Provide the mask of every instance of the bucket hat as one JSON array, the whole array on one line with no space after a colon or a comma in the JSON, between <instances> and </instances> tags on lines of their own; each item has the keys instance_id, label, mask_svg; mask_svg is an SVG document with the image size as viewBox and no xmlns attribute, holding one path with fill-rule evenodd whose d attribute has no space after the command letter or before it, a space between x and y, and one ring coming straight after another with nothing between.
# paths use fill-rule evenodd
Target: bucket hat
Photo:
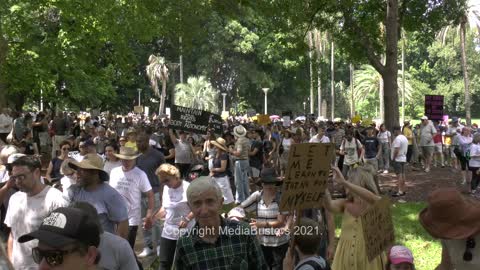
<instances>
[{"instance_id":1,"label":"bucket hat","mask_svg":"<svg viewBox=\"0 0 480 270\"><path fill-rule=\"evenodd\" d=\"M241 125L237 126L236 126L233 131L233 135L237 137L245 137L247 133L247 130Z\"/></svg>"},{"instance_id":2,"label":"bucket hat","mask_svg":"<svg viewBox=\"0 0 480 270\"><path fill-rule=\"evenodd\" d=\"M108 181L109 177L108 173L103 170L103 163L102 159L97 156L98 157L96 157L91 154L89 154L85 156L83 160L79 162L75 161L69 161L68 166L74 170L76 170L79 168L87 170L95 170L99 172L99 176L102 181Z\"/></svg>"}]
</instances>

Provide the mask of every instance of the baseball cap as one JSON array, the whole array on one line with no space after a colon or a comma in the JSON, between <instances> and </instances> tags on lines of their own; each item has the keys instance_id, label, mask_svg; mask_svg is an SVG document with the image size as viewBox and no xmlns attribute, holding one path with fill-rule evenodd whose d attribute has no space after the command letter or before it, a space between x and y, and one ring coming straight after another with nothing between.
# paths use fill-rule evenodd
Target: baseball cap
<instances>
[{"instance_id":1,"label":"baseball cap","mask_svg":"<svg viewBox=\"0 0 480 270\"><path fill-rule=\"evenodd\" d=\"M75 243L79 242L89 246L93 246L98 247L100 242L100 229L95 221L90 219L87 213L79 209L73 208L61 207L53 211L43 221L38 230L32 232L21 236L18 240L19 243L24 243L36 239L45 244L53 248L60 248Z\"/></svg>"},{"instance_id":2,"label":"baseball cap","mask_svg":"<svg viewBox=\"0 0 480 270\"><path fill-rule=\"evenodd\" d=\"M403 263L408 263L413 265L413 260L414 262L413 256L410 250L404 246L400 246L398 245L392 247L389 253L389 259L392 264L395 265Z\"/></svg>"},{"instance_id":3,"label":"baseball cap","mask_svg":"<svg viewBox=\"0 0 480 270\"><path fill-rule=\"evenodd\" d=\"M423 116L422 115L421 120L428 120L428 117L427 116Z\"/></svg>"}]
</instances>

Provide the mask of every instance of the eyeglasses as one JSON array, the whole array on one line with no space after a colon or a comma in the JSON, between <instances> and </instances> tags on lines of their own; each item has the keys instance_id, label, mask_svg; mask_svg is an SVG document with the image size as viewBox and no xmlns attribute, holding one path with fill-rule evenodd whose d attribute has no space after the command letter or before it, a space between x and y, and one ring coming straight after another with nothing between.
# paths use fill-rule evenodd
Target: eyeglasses
<instances>
[{"instance_id":1,"label":"eyeglasses","mask_svg":"<svg viewBox=\"0 0 480 270\"><path fill-rule=\"evenodd\" d=\"M37 247L32 249L32 256L35 263L40 264L45 257L46 262L52 267L54 267L58 266L62 264L64 259L64 256L75 252L80 250L80 248L76 247L70 250L42 250Z\"/></svg>"},{"instance_id":2,"label":"eyeglasses","mask_svg":"<svg viewBox=\"0 0 480 270\"><path fill-rule=\"evenodd\" d=\"M473 258L472 249L474 249L476 245L475 239L471 237L468 237L466 243L466 249L463 256L463 260L466 261L471 261Z\"/></svg>"},{"instance_id":3,"label":"eyeglasses","mask_svg":"<svg viewBox=\"0 0 480 270\"><path fill-rule=\"evenodd\" d=\"M17 181L15 180L21 181L25 180L27 175L25 174L21 174L17 175L14 175L10 176L10 180Z\"/></svg>"}]
</instances>

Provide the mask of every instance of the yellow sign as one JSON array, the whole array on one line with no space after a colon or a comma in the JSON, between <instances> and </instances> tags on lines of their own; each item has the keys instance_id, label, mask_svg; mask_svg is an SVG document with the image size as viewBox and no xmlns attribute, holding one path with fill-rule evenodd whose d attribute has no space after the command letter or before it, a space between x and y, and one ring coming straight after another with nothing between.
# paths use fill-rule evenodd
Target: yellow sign
<instances>
[{"instance_id":1,"label":"yellow sign","mask_svg":"<svg viewBox=\"0 0 480 270\"><path fill-rule=\"evenodd\" d=\"M290 150L286 175L284 180L281 200L280 205L280 210L285 211L321 207L325 190L327 187L327 182L329 175L332 161L335 155L335 144L309 143L303 144L293 144Z\"/></svg>"},{"instance_id":2,"label":"yellow sign","mask_svg":"<svg viewBox=\"0 0 480 270\"><path fill-rule=\"evenodd\" d=\"M386 249L394 244L395 240L394 230L390 207L391 204L389 198L384 197L364 212L361 217L367 255L369 261L371 261L383 253Z\"/></svg>"},{"instance_id":3,"label":"yellow sign","mask_svg":"<svg viewBox=\"0 0 480 270\"><path fill-rule=\"evenodd\" d=\"M222 111L221 117L223 120L227 120L229 116L229 112L227 111Z\"/></svg>"},{"instance_id":4,"label":"yellow sign","mask_svg":"<svg viewBox=\"0 0 480 270\"><path fill-rule=\"evenodd\" d=\"M359 115L355 115L352 119L352 123L355 123L356 124L360 122L361 120L361 116Z\"/></svg>"},{"instance_id":5,"label":"yellow sign","mask_svg":"<svg viewBox=\"0 0 480 270\"><path fill-rule=\"evenodd\" d=\"M261 125L267 125L271 123L271 121L269 115L258 115L257 118L258 124Z\"/></svg>"}]
</instances>

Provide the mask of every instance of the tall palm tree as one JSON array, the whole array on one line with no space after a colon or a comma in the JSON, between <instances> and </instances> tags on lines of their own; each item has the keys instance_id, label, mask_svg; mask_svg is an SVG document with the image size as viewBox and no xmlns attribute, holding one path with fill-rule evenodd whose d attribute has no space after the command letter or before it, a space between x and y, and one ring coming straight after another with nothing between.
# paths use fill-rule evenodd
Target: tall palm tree
<instances>
[{"instance_id":1,"label":"tall palm tree","mask_svg":"<svg viewBox=\"0 0 480 270\"><path fill-rule=\"evenodd\" d=\"M317 58L317 79L318 111L318 115L326 117L326 115L322 115L322 108L323 104L322 100L321 77L321 58L327 56L327 52L330 41L329 37L328 32L324 31L322 33L319 29L314 29L314 42L315 50Z\"/></svg>"},{"instance_id":2,"label":"tall palm tree","mask_svg":"<svg viewBox=\"0 0 480 270\"><path fill-rule=\"evenodd\" d=\"M169 78L169 74L167 64L164 57L158 56L151 54L148 60L150 65L147 65L146 70L147 76L149 77L150 83L154 92L157 97L160 97L159 114L160 116L164 113L166 93L166 84ZM160 93L158 85L159 79L162 83L162 92Z\"/></svg>"},{"instance_id":3,"label":"tall palm tree","mask_svg":"<svg viewBox=\"0 0 480 270\"><path fill-rule=\"evenodd\" d=\"M448 33L453 29L456 29L460 36L461 61L464 79L464 90L466 121L467 125L471 125L471 99L469 86L468 67L466 56L465 41L466 40L465 36L467 28L476 28L479 34L480 32L480 4L478 0L467 0L467 6L464 13L461 16L454 24L446 27L441 30L437 36L442 42L444 44Z\"/></svg>"},{"instance_id":4,"label":"tall palm tree","mask_svg":"<svg viewBox=\"0 0 480 270\"><path fill-rule=\"evenodd\" d=\"M203 76L198 77L189 77L186 83L177 84L175 88L176 92L175 97L175 104L186 107L209 111L214 113L218 113L219 109L218 102L218 91L212 87L211 83Z\"/></svg>"}]
</instances>

